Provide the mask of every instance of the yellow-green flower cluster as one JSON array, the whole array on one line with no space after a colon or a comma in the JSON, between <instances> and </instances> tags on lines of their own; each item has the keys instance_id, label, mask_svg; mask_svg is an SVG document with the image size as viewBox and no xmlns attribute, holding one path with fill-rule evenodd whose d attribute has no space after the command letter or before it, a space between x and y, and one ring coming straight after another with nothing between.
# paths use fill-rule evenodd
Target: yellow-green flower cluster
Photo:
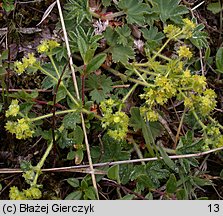
<instances>
[{"instance_id":1,"label":"yellow-green flower cluster","mask_svg":"<svg viewBox=\"0 0 223 216\"><path fill-rule=\"evenodd\" d=\"M211 111L213 111L216 105L216 100L215 100L217 96L216 95L214 91L215 90L210 89L206 89L203 93L203 96L197 96L198 98L197 107L199 110L201 115L203 116L207 116L209 115Z\"/></svg>"},{"instance_id":2,"label":"yellow-green flower cluster","mask_svg":"<svg viewBox=\"0 0 223 216\"><path fill-rule=\"evenodd\" d=\"M52 51L52 49L53 49L60 46L60 45L57 41L53 40L43 40L39 46L37 47L37 51L40 53L47 53Z\"/></svg>"},{"instance_id":3,"label":"yellow-green flower cluster","mask_svg":"<svg viewBox=\"0 0 223 216\"><path fill-rule=\"evenodd\" d=\"M205 150L207 150L211 148L218 148L223 146L223 135L221 134L219 126L218 127L217 123L212 123L207 125L205 131L207 133L203 135L206 136L205 143Z\"/></svg>"},{"instance_id":4,"label":"yellow-green flower cluster","mask_svg":"<svg viewBox=\"0 0 223 216\"><path fill-rule=\"evenodd\" d=\"M165 26L163 31L166 35L167 38L175 40L179 38L185 38L187 39L192 37L194 29L195 29L196 25L196 24L192 22L192 21L187 18L186 18L184 19L183 20L184 26L181 28L174 25L170 24L166 26Z\"/></svg>"},{"instance_id":5,"label":"yellow-green flower cluster","mask_svg":"<svg viewBox=\"0 0 223 216\"><path fill-rule=\"evenodd\" d=\"M177 92L175 84L173 83L171 79L170 79L165 76L157 76L154 81L155 87L149 87L145 93L140 95L141 98L146 100L146 104L150 107L154 105L156 103L162 105L166 103L168 99L176 95Z\"/></svg>"},{"instance_id":6,"label":"yellow-green flower cluster","mask_svg":"<svg viewBox=\"0 0 223 216\"><path fill-rule=\"evenodd\" d=\"M159 117L157 112L153 110L151 109L153 108L147 108L146 106L142 106L141 105L140 110L141 115L145 117L145 121L146 120L153 122L158 120L158 116Z\"/></svg>"},{"instance_id":7,"label":"yellow-green flower cluster","mask_svg":"<svg viewBox=\"0 0 223 216\"><path fill-rule=\"evenodd\" d=\"M39 188L35 187L30 187L29 189L25 190L23 190L23 192L27 199L31 200L36 199L40 199L42 197L42 193Z\"/></svg>"},{"instance_id":8,"label":"yellow-green flower cluster","mask_svg":"<svg viewBox=\"0 0 223 216\"><path fill-rule=\"evenodd\" d=\"M34 65L36 63L36 59L34 55L34 53L29 53L27 57L23 57L22 61L16 61L14 64L15 70L19 75L23 73L28 67Z\"/></svg>"},{"instance_id":9,"label":"yellow-green flower cluster","mask_svg":"<svg viewBox=\"0 0 223 216\"><path fill-rule=\"evenodd\" d=\"M196 94L196 95L193 93L188 94L191 96L184 98L184 106L192 110L193 109L194 109L202 116L207 116L209 115L211 111L213 111L216 105L216 97L217 97L213 89L207 89L201 94Z\"/></svg>"},{"instance_id":10,"label":"yellow-green flower cluster","mask_svg":"<svg viewBox=\"0 0 223 216\"><path fill-rule=\"evenodd\" d=\"M183 32L185 36L186 39L190 38L191 37L192 37L193 32L196 26L197 25L187 18L186 18L184 19L183 20L184 24L183 28Z\"/></svg>"},{"instance_id":11,"label":"yellow-green flower cluster","mask_svg":"<svg viewBox=\"0 0 223 216\"><path fill-rule=\"evenodd\" d=\"M183 70L184 70L184 64L186 64L182 61L179 61L179 59L175 60L173 60L169 61L166 65L167 65L167 71L171 71L172 73L177 75L181 75Z\"/></svg>"},{"instance_id":12,"label":"yellow-green flower cluster","mask_svg":"<svg viewBox=\"0 0 223 216\"><path fill-rule=\"evenodd\" d=\"M12 116L17 116L17 115L19 112L20 106L19 108L18 102L20 102L16 99L14 100L12 100L10 105L7 111L6 112L5 116L7 117Z\"/></svg>"},{"instance_id":13,"label":"yellow-green flower cluster","mask_svg":"<svg viewBox=\"0 0 223 216\"><path fill-rule=\"evenodd\" d=\"M190 59L192 57L192 53L189 49L188 47L184 46L180 46L179 51L178 49L178 54L180 58L186 58Z\"/></svg>"},{"instance_id":14,"label":"yellow-green flower cluster","mask_svg":"<svg viewBox=\"0 0 223 216\"><path fill-rule=\"evenodd\" d=\"M118 105L114 100L110 99L109 100L103 101L100 106L103 113L103 117L101 121L103 129L104 128L109 128L108 131L108 135L117 140L121 140L124 139L128 131L128 128L129 118L124 112L120 111L114 112L113 109L116 105Z\"/></svg>"},{"instance_id":15,"label":"yellow-green flower cluster","mask_svg":"<svg viewBox=\"0 0 223 216\"><path fill-rule=\"evenodd\" d=\"M196 74L192 76L191 79L193 82L193 89L195 92L202 93L205 88L207 83L206 82L206 77L197 75L198 74Z\"/></svg>"},{"instance_id":16,"label":"yellow-green flower cluster","mask_svg":"<svg viewBox=\"0 0 223 216\"><path fill-rule=\"evenodd\" d=\"M23 119L17 119L17 122L9 121L6 123L5 128L8 131L13 134L15 134L17 139L24 139L32 137L32 136L34 132L31 128L31 123L30 119L26 118L21 118Z\"/></svg>"},{"instance_id":17,"label":"yellow-green flower cluster","mask_svg":"<svg viewBox=\"0 0 223 216\"><path fill-rule=\"evenodd\" d=\"M172 39L176 39L180 34L181 29L178 27L174 25L170 24L166 26L165 26L163 31L166 35L167 38Z\"/></svg>"},{"instance_id":18,"label":"yellow-green flower cluster","mask_svg":"<svg viewBox=\"0 0 223 216\"><path fill-rule=\"evenodd\" d=\"M28 184L31 184L33 181L35 177L35 173L32 169L30 170L29 170L23 173L23 175L22 175L25 180Z\"/></svg>"},{"instance_id":19,"label":"yellow-green flower cluster","mask_svg":"<svg viewBox=\"0 0 223 216\"><path fill-rule=\"evenodd\" d=\"M30 188L26 190L20 191L19 190L16 186L14 186L10 188L9 196L10 200L25 200L40 199L42 196L42 192L38 189L40 188L34 187L30 187Z\"/></svg>"},{"instance_id":20,"label":"yellow-green flower cluster","mask_svg":"<svg viewBox=\"0 0 223 216\"><path fill-rule=\"evenodd\" d=\"M196 75L192 75L189 69L185 69L182 74L181 79L179 79L179 86L180 88L184 88L190 90L191 90L197 93L202 93L206 87L207 83L206 82L206 77L200 75L194 74Z\"/></svg>"},{"instance_id":21,"label":"yellow-green flower cluster","mask_svg":"<svg viewBox=\"0 0 223 216\"><path fill-rule=\"evenodd\" d=\"M24 193L20 191L19 190L16 186L12 186L10 189L9 196L10 200L27 200L27 199Z\"/></svg>"}]
</instances>

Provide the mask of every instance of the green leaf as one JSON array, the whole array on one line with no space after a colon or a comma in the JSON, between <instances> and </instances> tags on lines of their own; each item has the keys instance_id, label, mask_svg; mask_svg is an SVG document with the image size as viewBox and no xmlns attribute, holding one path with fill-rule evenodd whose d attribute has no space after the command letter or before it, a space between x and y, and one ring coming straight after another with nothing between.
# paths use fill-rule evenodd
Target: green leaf
<instances>
[{"instance_id":1,"label":"green leaf","mask_svg":"<svg viewBox=\"0 0 223 216\"><path fill-rule=\"evenodd\" d=\"M133 200L135 197L136 196L132 194L129 194L125 195L125 196L120 199L122 200Z\"/></svg>"},{"instance_id":2,"label":"green leaf","mask_svg":"<svg viewBox=\"0 0 223 216\"><path fill-rule=\"evenodd\" d=\"M194 46L195 46L199 49L203 48L208 46L208 42L207 40L208 34L206 32L202 31L205 27L203 24L200 24L196 26L193 32L193 35L191 39L190 37L190 40Z\"/></svg>"},{"instance_id":3,"label":"green leaf","mask_svg":"<svg viewBox=\"0 0 223 216\"><path fill-rule=\"evenodd\" d=\"M178 169L176 165L169 157L162 147L160 147L159 150L163 159L167 166L175 172L178 172Z\"/></svg>"},{"instance_id":4,"label":"green leaf","mask_svg":"<svg viewBox=\"0 0 223 216\"><path fill-rule=\"evenodd\" d=\"M92 74L94 75L89 75L87 80L86 81L86 87L89 88L90 88L90 95L92 100L97 102L98 103L99 103L104 100L108 97L108 93L113 89L112 86L112 81L110 77L106 77L106 75L96 76L98 75Z\"/></svg>"},{"instance_id":5,"label":"green leaf","mask_svg":"<svg viewBox=\"0 0 223 216\"><path fill-rule=\"evenodd\" d=\"M108 169L108 175L107 173L108 177L109 178L113 180L117 180L118 182L119 178L119 165L115 165L111 167Z\"/></svg>"},{"instance_id":6,"label":"green leaf","mask_svg":"<svg viewBox=\"0 0 223 216\"><path fill-rule=\"evenodd\" d=\"M168 180L166 185L166 189L167 193L175 193L177 189L177 182L176 178L174 174L171 174Z\"/></svg>"},{"instance_id":7,"label":"green leaf","mask_svg":"<svg viewBox=\"0 0 223 216\"><path fill-rule=\"evenodd\" d=\"M76 112L72 112L74 113L70 113L66 115L65 116L63 120L64 127L67 129L74 129L76 128L76 124L81 123L81 120L80 113Z\"/></svg>"},{"instance_id":8,"label":"green leaf","mask_svg":"<svg viewBox=\"0 0 223 216\"><path fill-rule=\"evenodd\" d=\"M97 55L88 63L88 64L86 68L86 73L88 74L98 69L99 69L99 68L103 63L105 60L107 55L105 53L101 53Z\"/></svg>"},{"instance_id":9,"label":"green leaf","mask_svg":"<svg viewBox=\"0 0 223 216\"><path fill-rule=\"evenodd\" d=\"M160 46L160 43L164 37L164 34L162 32L158 32L158 28L153 26L151 26L150 29L145 28L141 29L141 31L143 34L143 36L146 40L146 47L150 49L150 51L154 50L155 49L159 46Z\"/></svg>"},{"instance_id":10,"label":"green leaf","mask_svg":"<svg viewBox=\"0 0 223 216\"><path fill-rule=\"evenodd\" d=\"M141 190L148 189L154 189L158 187L159 185L156 184L150 176L143 174L145 175L141 175L137 177L137 181L138 187L142 188L141 189Z\"/></svg>"},{"instance_id":11,"label":"green leaf","mask_svg":"<svg viewBox=\"0 0 223 216\"><path fill-rule=\"evenodd\" d=\"M119 36L118 37L117 43L122 45L125 46L128 44L131 33L131 32L130 28L126 25L122 26L124 27L118 27L115 29Z\"/></svg>"},{"instance_id":12,"label":"green leaf","mask_svg":"<svg viewBox=\"0 0 223 216\"><path fill-rule=\"evenodd\" d=\"M121 184L125 185L126 184L130 181L130 175L133 170L133 165L131 164L123 164L119 166L119 172L120 180Z\"/></svg>"},{"instance_id":13,"label":"green leaf","mask_svg":"<svg viewBox=\"0 0 223 216\"><path fill-rule=\"evenodd\" d=\"M216 66L218 70L217 71L221 73L223 73L223 47L220 47L217 52L216 55L216 59L215 57L216 62Z\"/></svg>"},{"instance_id":14,"label":"green leaf","mask_svg":"<svg viewBox=\"0 0 223 216\"><path fill-rule=\"evenodd\" d=\"M80 53L83 60L85 61L85 56L88 49L86 41L80 36L80 35L79 33L78 36L77 42Z\"/></svg>"},{"instance_id":15,"label":"green leaf","mask_svg":"<svg viewBox=\"0 0 223 216\"><path fill-rule=\"evenodd\" d=\"M70 0L69 3L65 4L65 10L67 10L67 12L65 15L65 19L67 22L67 20L71 21L72 24L70 28L74 29L74 23L78 25L79 26L83 23L85 24L90 21L91 21L92 18L89 12L88 3L88 1L78 0ZM66 22L66 27L66 28L69 27Z\"/></svg>"},{"instance_id":16,"label":"green leaf","mask_svg":"<svg viewBox=\"0 0 223 216\"><path fill-rule=\"evenodd\" d=\"M68 152L67 156L67 160L73 160L75 157L75 151L71 151L69 152Z\"/></svg>"},{"instance_id":17,"label":"green leaf","mask_svg":"<svg viewBox=\"0 0 223 216\"><path fill-rule=\"evenodd\" d=\"M212 3L210 3L208 4L207 9L213 13L216 14L222 11L223 10L223 6L222 8L221 5L220 1Z\"/></svg>"},{"instance_id":18,"label":"green leaf","mask_svg":"<svg viewBox=\"0 0 223 216\"><path fill-rule=\"evenodd\" d=\"M83 150L82 149L78 149L75 153L75 164L78 165L82 162L84 155Z\"/></svg>"},{"instance_id":19,"label":"green leaf","mask_svg":"<svg viewBox=\"0 0 223 216\"><path fill-rule=\"evenodd\" d=\"M102 4L106 7L107 7L111 5L111 0L102 0Z\"/></svg>"},{"instance_id":20,"label":"green leaf","mask_svg":"<svg viewBox=\"0 0 223 216\"><path fill-rule=\"evenodd\" d=\"M8 50L4 50L0 55L0 63L2 60L6 60L8 57Z\"/></svg>"},{"instance_id":21,"label":"green leaf","mask_svg":"<svg viewBox=\"0 0 223 216\"><path fill-rule=\"evenodd\" d=\"M87 189L88 188L88 184L85 178L83 178L81 182L81 188L83 189Z\"/></svg>"},{"instance_id":22,"label":"green leaf","mask_svg":"<svg viewBox=\"0 0 223 216\"><path fill-rule=\"evenodd\" d=\"M195 185L202 186L200 187L207 186L213 185L214 184L210 181L212 180L207 179L203 179L199 177L195 176L192 176L191 179Z\"/></svg>"},{"instance_id":23,"label":"green leaf","mask_svg":"<svg viewBox=\"0 0 223 216\"><path fill-rule=\"evenodd\" d=\"M91 200L96 200L96 193L94 187L90 186L92 187L88 187L84 192L86 197Z\"/></svg>"},{"instance_id":24,"label":"green leaf","mask_svg":"<svg viewBox=\"0 0 223 216\"><path fill-rule=\"evenodd\" d=\"M72 187L76 188L80 186L79 181L78 179L74 178L68 178L67 181Z\"/></svg>"},{"instance_id":25,"label":"green leaf","mask_svg":"<svg viewBox=\"0 0 223 216\"><path fill-rule=\"evenodd\" d=\"M148 165L135 165L129 177L132 181L137 179L138 187L143 190L147 187L152 188L156 188L160 187L160 180L162 180L168 178L170 174L168 170L164 169L163 170L164 163L161 161L153 161L155 162L150 162L146 164Z\"/></svg>"},{"instance_id":26,"label":"green leaf","mask_svg":"<svg viewBox=\"0 0 223 216\"><path fill-rule=\"evenodd\" d=\"M147 145L147 146L149 150L151 152L149 153L154 155L152 148L150 145L153 144L155 139L162 134L163 130L162 126L157 122L149 122L146 124L145 120L141 117L139 108L135 107L132 107L130 111L131 115L130 122L130 124L135 130L142 129L143 136Z\"/></svg>"},{"instance_id":27,"label":"green leaf","mask_svg":"<svg viewBox=\"0 0 223 216\"><path fill-rule=\"evenodd\" d=\"M70 133L69 132L68 137L72 139L75 145L76 144L82 144L84 139L84 135L83 131L81 127L77 125L75 129Z\"/></svg>"},{"instance_id":28,"label":"green leaf","mask_svg":"<svg viewBox=\"0 0 223 216\"><path fill-rule=\"evenodd\" d=\"M124 151L122 146L125 145L126 145L126 141L119 141L112 139L109 135L105 134L102 139L103 146L104 150L104 152L102 155L100 147L92 147L92 151L94 148L94 155L99 155L100 161L100 162L104 162L120 160L126 160L130 159L130 152L128 151ZM95 159L98 159L96 156Z\"/></svg>"},{"instance_id":29,"label":"green leaf","mask_svg":"<svg viewBox=\"0 0 223 216\"><path fill-rule=\"evenodd\" d=\"M156 5L151 9L153 10L157 13L158 13L162 22L166 22L169 19L177 23L181 22L181 15L189 13L186 7L181 5L179 5L180 1L181 0L153 0L154 5Z\"/></svg>"},{"instance_id":30,"label":"green leaf","mask_svg":"<svg viewBox=\"0 0 223 216\"><path fill-rule=\"evenodd\" d=\"M38 92L36 91L30 92L32 93L27 93L26 91L22 89L21 91L10 94L8 95L11 97L19 99L22 99L28 102L33 102L33 98L34 99L38 97Z\"/></svg>"},{"instance_id":31,"label":"green leaf","mask_svg":"<svg viewBox=\"0 0 223 216\"><path fill-rule=\"evenodd\" d=\"M184 189L181 189L176 192L176 196L178 200L186 200L187 198L187 194Z\"/></svg>"},{"instance_id":32,"label":"green leaf","mask_svg":"<svg viewBox=\"0 0 223 216\"><path fill-rule=\"evenodd\" d=\"M141 2L143 1L139 0L122 0L118 3L118 7L124 11L126 13L127 17L127 23L132 24L136 24L140 25L144 24L144 19L145 21L144 14L149 13L147 12L148 6L145 4Z\"/></svg>"},{"instance_id":33,"label":"green leaf","mask_svg":"<svg viewBox=\"0 0 223 216\"><path fill-rule=\"evenodd\" d=\"M153 194L150 192L144 197L149 200L153 200Z\"/></svg>"},{"instance_id":34,"label":"green leaf","mask_svg":"<svg viewBox=\"0 0 223 216\"><path fill-rule=\"evenodd\" d=\"M57 103L63 99L67 96L67 93L64 87L63 86L59 86L58 90L56 94L56 103Z\"/></svg>"},{"instance_id":35,"label":"green leaf","mask_svg":"<svg viewBox=\"0 0 223 216\"><path fill-rule=\"evenodd\" d=\"M43 79L42 84L42 88L44 89L48 89L52 87L58 83L50 77L48 76L47 76Z\"/></svg>"},{"instance_id":36,"label":"green leaf","mask_svg":"<svg viewBox=\"0 0 223 216\"><path fill-rule=\"evenodd\" d=\"M65 200L80 200L82 197L82 193L83 195L82 191L76 191L71 193L67 196L66 196Z\"/></svg>"},{"instance_id":37,"label":"green leaf","mask_svg":"<svg viewBox=\"0 0 223 216\"><path fill-rule=\"evenodd\" d=\"M116 46L112 48L111 47L112 58L114 62L121 62L125 64L127 64L129 59L133 59L134 57L134 53L133 48L128 46L126 47L125 47L121 45L117 46L119 45Z\"/></svg>"}]
</instances>

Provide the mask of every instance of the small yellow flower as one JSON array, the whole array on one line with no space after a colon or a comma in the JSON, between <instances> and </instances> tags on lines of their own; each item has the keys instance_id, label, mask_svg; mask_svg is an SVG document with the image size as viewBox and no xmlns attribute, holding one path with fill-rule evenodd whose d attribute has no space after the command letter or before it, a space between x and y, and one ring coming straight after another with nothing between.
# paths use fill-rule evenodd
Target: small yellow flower
<instances>
[{"instance_id":1,"label":"small yellow flower","mask_svg":"<svg viewBox=\"0 0 223 216\"><path fill-rule=\"evenodd\" d=\"M18 61L17 60L14 64L15 70L19 75L23 73L24 72L26 68L24 64L22 62Z\"/></svg>"},{"instance_id":2,"label":"small yellow flower","mask_svg":"<svg viewBox=\"0 0 223 216\"><path fill-rule=\"evenodd\" d=\"M5 127L6 130L13 134L16 132L16 122L8 121L7 120Z\"/></svg>"},{"instance_id":3,"label":"small yellow flower","mask_svg":"<svg viewBox=\"0 0 223 216\"><path fill-rule=\"evenodd\" d=\"M149 110L147 113L147 117L148 121L152 121L151 122L159 120L158 119L158 113L153 110Z\"/></svg>"},{"instance_id":4,"label":"small yellow flower","mask_svg":"<svg viewBox=\"0 0 223 216\"><path fill-rule=\"evenodd\" d=\"M184 20L183 18L184 25L185 23L185 28L192 30L194 30L194 29L196 26L196 24L192 22L192 21L187 18L185 18Z\"/></svg>"},{"instance_id":5,"label":"small yellow flower","mask_svg":"<svg viewBox=\"0 0 223 216\"><path fill-rule=\"evenodd\" d=\"M222 135L218 137L217 141L216 148L222 147L223 145L223 135Z\"/></svg>"},{"instance_id":6,"label":"small yellow flower","mask_svg":"<svg viewBox=\"0 0 223 216\"><path fill-rule=\"evenodd\" d=\"M9 196L10 200L26 200L27 199L23 192L19 191L19 189L15 186L14 186L10 188Z\"/></svg>"},{"instance_id":7,"label":"small yellow flower","mask_svg":"<svg viewBox=\"0 0 223 216\"><path fill-rule=\"evenodd\" d=\"M184 99L184 106L190 109L194 108L193 107L193 102L191 98L187 97Z\"/></svg>"},{"instance_id":8,"label":"small yellow flower","mask_svg":"<svg viewBox=\"0 0 223 216\"><path fill-rule=\"evenodd\" d=\"M50 51L54 48L59 47L60 45L57 41L53 40L46 40L42 41L42 43L37 47L37 51L40 53L46 53Z\"/></svg>"},{"instance_id":9,"label":"small yellow flower","mask_svg":"<svg viewBox=\"0 0 223 216\"><path fill-rule=\"evenodd\" d=\"M6 123L5 128L6 130L13 134L15 134L17 139L25 139L31 137L33 137L32 136L34 132L30 127L31 123L29 119L27 117L26 119L22 118L23 119L18 119L17 122L13 122L9 121Z\"/></svg>"},{"instance_id":10,"label":"small yellow flower","mask_svg":"<svg viewBox=\"0 0 223 216\"><path fill-rule=\"evenodd\" d=\"M29 65L33 65L36 61L36 59L34 55L34 53L29 53L28 55L28 59Z\"/></svg>"},{"instance_id":11,"label":"small yellow flower","mask_svg":"<svg viewBox=\"0 0 223 216\"><path fill-rule=\"evenodd\" d=\"M37 50L39 53L43 53L48 52L49 48L47 41L48 40L46 40L42 41L42 42L38 47L37 45Z\"/></svg>"},{"instance_id":12,"label":"small yellow flower","mask_svg":"<svg viewBox=\"0 0 223 216\"><path fill-rule=\"evenodd\" d=\"M52 49L60 46L60 45L57 41L53 40L48 40L48 45L50 49Z\"/></svg>"},{"instance_id":13,"label":"small yellow flower","mask_svg":"<svg viewBox=\"0 0 223 216\"><path fill-rule=\"evenodd\" d=\"M42 192L38 189L40 188L32 187L28 188L30 189L24 190L23 191L23 192L28 199L40 199L42 196Z\"/></svg>"},{"instance_id":14,"label":"small yellow flower","mask_svg":"<svg viewBox=\"0 0 223 216\"><path fill-rule=\"evenodd\" d=\"M190 78L191 76L191 74L190 69L189 71L188 69L184 71L183 76L185 78Z\"/></svg>"},{"instance_id":15,"label":"small yellow flower","mask_svg":"<svg viewBox=\"0 0 223 216\"><path fill-rule=\"evenodd\" d=\"M193 84L193 90L199 93L201 93L205 87L207 83L206 82L206 77L197 75L198 74L196 74L192 76Z\"/></svg>"},{"instance_id":16,"label":"small yellow flower","mask_svg":"<svg viewBox=\"0 0 223 216\"><path fill-rule=\"evenodd\" d=\"M192 56L192 52L189 50L190 49L185 46L180 46L179 50L178 51L179 57L183 58L184 57L190 59Z\"/></svg>"},{"instance_id":17,"label":"small yellow flower","mask_svg":"<svg viewBox=\"0 0 223 216\"><path fill-rule=\"evenodd\" d=\"M17 115L19 111L19 109L18 100L16 99L17 100L12 100L11 104L10 104L9 108L6 112L6 117L13 116L17 116Z\"/></svg>"},{"instance_id":18,"label":"small yellow flower","mask_svg":"<svg viewBox=\"0 0 223 216\"><path fill-rule=\"evenodd\" d=\"M166 34L167 38L175 39L180 32L181 30L180 28L171 24L166 26L165 25L163 32Z\"/></svg>"}]
</instances>

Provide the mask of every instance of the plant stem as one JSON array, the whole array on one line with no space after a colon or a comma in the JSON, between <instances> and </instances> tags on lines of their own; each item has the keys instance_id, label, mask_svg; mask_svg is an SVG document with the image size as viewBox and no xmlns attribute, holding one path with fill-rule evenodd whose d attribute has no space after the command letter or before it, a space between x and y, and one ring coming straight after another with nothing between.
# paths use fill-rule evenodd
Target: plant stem
<instances>
[{"instance_id":1,"label":"plant stem","mask_svg":"<svg viewBox=\"0 0 223 216\"><path fill-rule=\"evenodd\" d=\"M152 84L150 84L146 82L142 82L142 81L132 78L127 77L127 76L114 69L106 67L103 68L110 72L119 77L123 80L125 81L125 80L127 81L128 80L134 83L136 83L143 86L150 87L155 86Z\"/></svg>"},{"instance_id":2,"label":"plant stem","mask_svg":"<svg viewBox=\"0 0 223 216\"><path fill-rule=\"evenodd\" d=\"M80 105L78 102L73 96L63 83L63 81L61 84L65 89L67 93L67 94L74 103L78 106Z\"/></svg>"},{"instance_id":3,"label":"plant stem","mask_svg":"<svg viewBox=\"0 0 223 216\"><path fill-rule=\"evenodd\" d=\"M53 115L53 113L49 113L49 114L44 115L34 118L29 119L33 122L47 118L52 117ZM59 111L55 112L55 115L60 115L74 112L78 112L78 109L71 109L67 110ZM82 112L88 114L94 114L94 117L98 118L96 119L101 119L101 116L98 115L93 112L87 110L83 108L84 109L81 109ZM24 117L23 115L22 117Z\"/></svg>"},{"instance_id":4,"label":"plant stem","mask_svg":"<svg viewBox=\"0 0 223 216\"><path fill-rule=\"evenodd\" d=\"M153 55L154 54L163 59L167 61L171 61L172 59L165 56L155 51L153 51Z\"/></svg>"},{"instance_id":5,"label":"plant stem","mask_svg":"<svg viewBox=\"0 0 223 216\"><path fill-rule=\"evenodd\" d=\"M138 70L145 73L149 75L156 76L160 75L158 74L160 73L151 72L141 68L138 68Z\"/></svg>"},{"instance_id":6,"label":"plant stem","mask_svg":"<svg viewBox=\"0 0 223 216\"><path fill-rule=\"evenodd\" d=\"M177 145L177 143L179 139L180 132L183 124L184 116L185 118L186 109L184 109L183 114L181 118L180 123L178 128L175 142L173 148L176 149Z\"/></svg>"},{"instance_id":7,"label":"plant stem","mask_svg":"<svg viewBox=\"0 0 223 216\"><path fill-rule=\"evenodd\" d=\"M167 45L171 40L171 38L168 38L167 40L159 50L159 51L155 53L155 54L152 58L152 60L156 60L155 59L159 54L160 56L160 54Z\"/></svg>"},{"instance_id":8,"label":"plant stem","mask_svg":"<svg viewBox=\"0 0 223 216\"><path fill-rule=\"evenodd\" d=\"M44 115L34 118L29 119L33 122L43 119L48 118L53 116L53 113L49 113L49 114ZM55 112L55 115L60 115L73 112L77 112L77 109L69 109L71 110L66 110Z\"/></svg>"},{"instance_id":9,"label":"plant stem","mask_svg":"<svg viewBox=\"0 0 223 216\"><path fill-rule=\"evenodd\" d=\"M209 117L209 121L210 119L213 123L217 123L216 122L213 118L209 116L208 119ZM217 121L218 126L222 129L220 130L223 130L223 126L218 122Z\"/></svg>"},{"instance_id":10,"label":"plant stem","mask_svg":"<svg viewBox=\"0 0 223 216\"><path fill-rule=\"evenodd\" d=\"M58 77L59 80L60 76L57 66L56 67L55 62L51 54L48 55L48 56L51 62Z\"/></svg>"},{"instance_id":11,"label":"plant stem","mask_svg":"<svg viewBox=\"0 0 223 216\"><path fill-rule=\"evenodd\" d=\"M33 185L36 185L37 183L38 178L41 173L41 169L44 164L44 163L50 152L53 146L53 141L51 141L44 154L39 162L35 168L36 173L33 183Z\"/></svg>"},{"instance_id":12,"label":"plant stem","mask_svg":"<svg viewBox=\"0 0 223 216\"><path fill-rule=\"evenodd\" d=\"M144 158L142 153L138 145L134 142L133 141L133 145L136 152L139 158L139 159L143 159ZM145 165L145 162L143 161L140 163L143 165Z\"/></svg>"},{"instance_id":13,"label":"plant stem","mask_svg":"<svg viewBox=\"0 0 223 216\"><path fill-rule=\"evenodd\" d=\"M156 57L160 55L160 54L167 45L171 40L176 38L177 37L181 34L182 34L184 30L182 30L179 32L171 38L168 38L167 40L160 49L156 54L155 52L155 54L152 58L152 60L155 60Z\"/></svg>"},{"instance_id":14,"label":"plant stem","mask_svg":"<svg viewBox=\"0 0 223 216\"><path fill-rule=\"evenodd\" d=\"M125 96L122 100L122 103L126 103L125 102L132 93L136 88L138 85L138 83L136 83Z\"/></svg>"},{"instance_id":15,"label":"plant stem","mask_svg":"<svg viewBox=\"0 0 223 216\"><path fill-rule=\"evenodd\" d=\"M52 75L50 73L40 66L36 67L46 75L52 78L54 81L58 82L58 79Z\"/></svg>"},{"instance_id":16,"label":"plant stem","mask_svg":"<svg viewBox=\"0 0 223 216\"><path fill-rule=\"evenodd\" d=\"M193 110L192 112L194 116L200 125L203 129L206 129L206 127L202 121L200 119L195 111Z\"/></svg>"}]
</instances>

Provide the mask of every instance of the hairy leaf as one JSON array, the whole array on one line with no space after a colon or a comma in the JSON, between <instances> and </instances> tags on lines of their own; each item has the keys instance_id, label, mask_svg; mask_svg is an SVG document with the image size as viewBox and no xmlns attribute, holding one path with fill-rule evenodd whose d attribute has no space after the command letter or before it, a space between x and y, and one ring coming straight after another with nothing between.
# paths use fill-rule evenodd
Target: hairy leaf
<instances>
[{"instance_id":1,"label":"hairy leaf","mask_svg":"<svg viewBox=\"0 0 223 216\"><path fill-rule=\"evenodd\" d=\"M98 69L99 69L99 68L103 63L105 60L107 55L105 53L101 53L97 55L87 64L86 71L87 75L88 74Z\"/></svg>"},{"instance_id":2,"label":"hairy leaf","mask_svg":"<svg viewBox=\"0 0 223 216\"><path fill-rule=\"evenodd\" d=\"M188 13L187 7L180 5L179 6L180 0L153 0L154 5L153 10L157 13L158 13L162 22L166 22L169 19L177 23L180 23L181 21L181 15Z\"/></svg>"},{"instance_id":3,"label":"hairy leaf","mask_svg":"<svg viewBox=\"0 0 223 216\"><path fill-rule=\"evenodd\" d=\"M122 0L118 3L118 7L124 11L126 13L127 17L127 23L132 24L137 24L141 25L143 24L145 19L144 18L144 14L148 13L147 12L148 6L145 4L140 0Z\"/></svg>"},{"instance_id":4,"label":"hairy leaf","mask_svg":"<svg viewBox=\"0 0 223 216\"><path fill-rule=\"evenodd\" d=\"M110 77L106 78L106 77L104 74L100 76L98 76L94 74L95 75L90 75L86 81L86 87L89 88L90 88L90 95L92 100L97 102L98 104L109 96L107 95L112 89L112 81Z\"/></svg>"}]
</instances>

